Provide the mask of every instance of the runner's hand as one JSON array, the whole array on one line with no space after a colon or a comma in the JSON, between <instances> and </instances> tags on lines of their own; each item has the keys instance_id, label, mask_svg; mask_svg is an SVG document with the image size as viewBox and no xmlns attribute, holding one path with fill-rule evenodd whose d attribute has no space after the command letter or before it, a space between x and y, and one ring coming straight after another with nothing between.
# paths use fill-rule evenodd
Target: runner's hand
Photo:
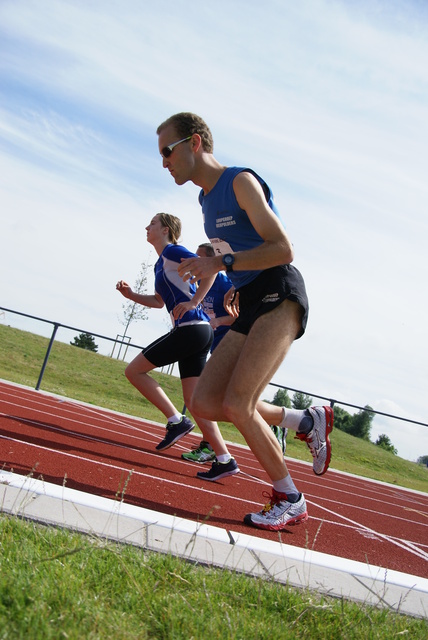
<instances>
[{"instance_id":1,"label":"runner's hand","mask_svg":"<svg viewBox=\"0 0 428 640\"><path fill-rule=\"evenodd\" d=\"M183 302L176 305L172 311L172 312L174 319L181 319L185 313L196 308L196 305L191 301L187 302Z\"/></svg>"},{"instance_id":2,"label":"runner's hand","mask_svg":"<svg viewBox=\"0 0 428 640\"><path fill-rule=\"evenodd\" d=\"M228 314L235 318L239 317L239 291L235 291L235 287L231 287L224 297L224 307Z\"/></svg>"},{"instance_id":3,"label":"runner's hand","mask_svg":"<svg viewBox=\"0 0 428 640\"><path fill-rule=\"evenodd\" d=\"M131 298L132 294L132 289L129 284L122 280L119 280L116 285L116 289L126 298Z\"/></svg>"}]
</instances>

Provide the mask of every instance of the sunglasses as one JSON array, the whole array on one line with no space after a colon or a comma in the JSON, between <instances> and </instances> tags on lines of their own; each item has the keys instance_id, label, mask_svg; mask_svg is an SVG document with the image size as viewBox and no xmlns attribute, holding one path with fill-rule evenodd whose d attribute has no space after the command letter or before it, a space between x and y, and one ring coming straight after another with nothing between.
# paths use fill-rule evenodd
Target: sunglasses
<instances>
[{"instance_id":1,"label":"sunglasses","mask_svg":"<svg viewBox=\"0 0 428 640\"><path fill-rule=\"evenodd\" d=\"M189 136L187 137L182 139L176 142L164 147L161 151L161 155L165 158L167 158L171 156L173 150L175 147L183 142L190 140L193 136Z\"/></svg>"}]
</instances>

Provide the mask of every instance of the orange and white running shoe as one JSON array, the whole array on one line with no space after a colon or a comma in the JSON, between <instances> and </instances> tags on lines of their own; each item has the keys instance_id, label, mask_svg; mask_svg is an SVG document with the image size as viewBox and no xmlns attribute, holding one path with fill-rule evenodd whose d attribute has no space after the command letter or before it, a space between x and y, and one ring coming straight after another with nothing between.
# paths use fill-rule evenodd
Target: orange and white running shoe
<instances>
[{"instance_id":1,"label":"orange and white running shoe","mask_svg":"<svg viewBox=\"0 0 428 640\"><path fill-rule=\"evenodd\" d=\"M273 488L271 497L266 491L263 495L269 496L270 500L260 512L247 514L244 518L244 523L259 528L267 530L276 531L285 529L289 526L297 525L305 522L308 518L305 497L301 493L298 501L294 503L288 502L286 494L278 493Z\"/></svg>"}]
</instances>

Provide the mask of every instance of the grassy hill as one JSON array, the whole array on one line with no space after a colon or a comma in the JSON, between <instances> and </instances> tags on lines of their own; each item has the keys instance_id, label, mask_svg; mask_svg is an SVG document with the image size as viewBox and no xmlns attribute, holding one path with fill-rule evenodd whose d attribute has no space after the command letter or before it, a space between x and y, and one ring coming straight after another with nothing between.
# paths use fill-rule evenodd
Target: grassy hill
<instances>
[{"instance_id":1,"label":"grassy hill","mask_svg":"<svg viewBox=\"0 0 428 640\"><path fill-rule=\"evenodd\" d=\"M124 377L124 362L57 341L53 345L42 382L41 389L68 397L128 414L164 423L164 416L140 395ZM428 471L425 467L398 457L369 442L351 436L336 429L331 436L333 451L331 468L421 491L428 492ZM32 387L36 386L49 341L40 336L6 326L0 325L0 378ZM176 406L181 408L183 404L180 380L174 376L153 372L153 376L158 379ZM292 458L311 461L307 446L289 436L287 440L287 455ZM245 444L242 436L232 424L220 423L221 430L226 440Z\"/></svg>"}]
</instances>

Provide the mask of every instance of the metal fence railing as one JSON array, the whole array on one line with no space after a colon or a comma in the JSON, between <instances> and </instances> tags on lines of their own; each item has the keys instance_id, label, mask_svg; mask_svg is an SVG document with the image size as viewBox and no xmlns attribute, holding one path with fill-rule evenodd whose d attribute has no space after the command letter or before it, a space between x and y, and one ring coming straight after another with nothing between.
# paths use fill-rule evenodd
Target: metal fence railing
<instances>
[{"instance_id":1,"label":"metal fence railing","mask_svg":"<svg viewBox=\"0 0 428 640\"><path fill-rule=\"evenodd\" d=\"M43 377L48 363L50 353L58 331L59 327L80 333L90 334L92 336L112 342L116 345L126 346L126 349L133 347L141 350L143 346L130 343L128 337L123 340L117 339L124 336L109 337L92 331L63 324L0 306L0 312L5 312L14 314L51 325L53 328L49 341L35 389L39 390L41 386ZM339 405L365 411L367 408L341 400L328 397L302 390L297 389L271 382L270 386L302 394L329 402L330 406ZM397 420L406 422L425 427L428 427L427 423L380 411L370 408L370 413ZM112 356L114 351L113 347Z\"/></svg>"}]
</instances>

